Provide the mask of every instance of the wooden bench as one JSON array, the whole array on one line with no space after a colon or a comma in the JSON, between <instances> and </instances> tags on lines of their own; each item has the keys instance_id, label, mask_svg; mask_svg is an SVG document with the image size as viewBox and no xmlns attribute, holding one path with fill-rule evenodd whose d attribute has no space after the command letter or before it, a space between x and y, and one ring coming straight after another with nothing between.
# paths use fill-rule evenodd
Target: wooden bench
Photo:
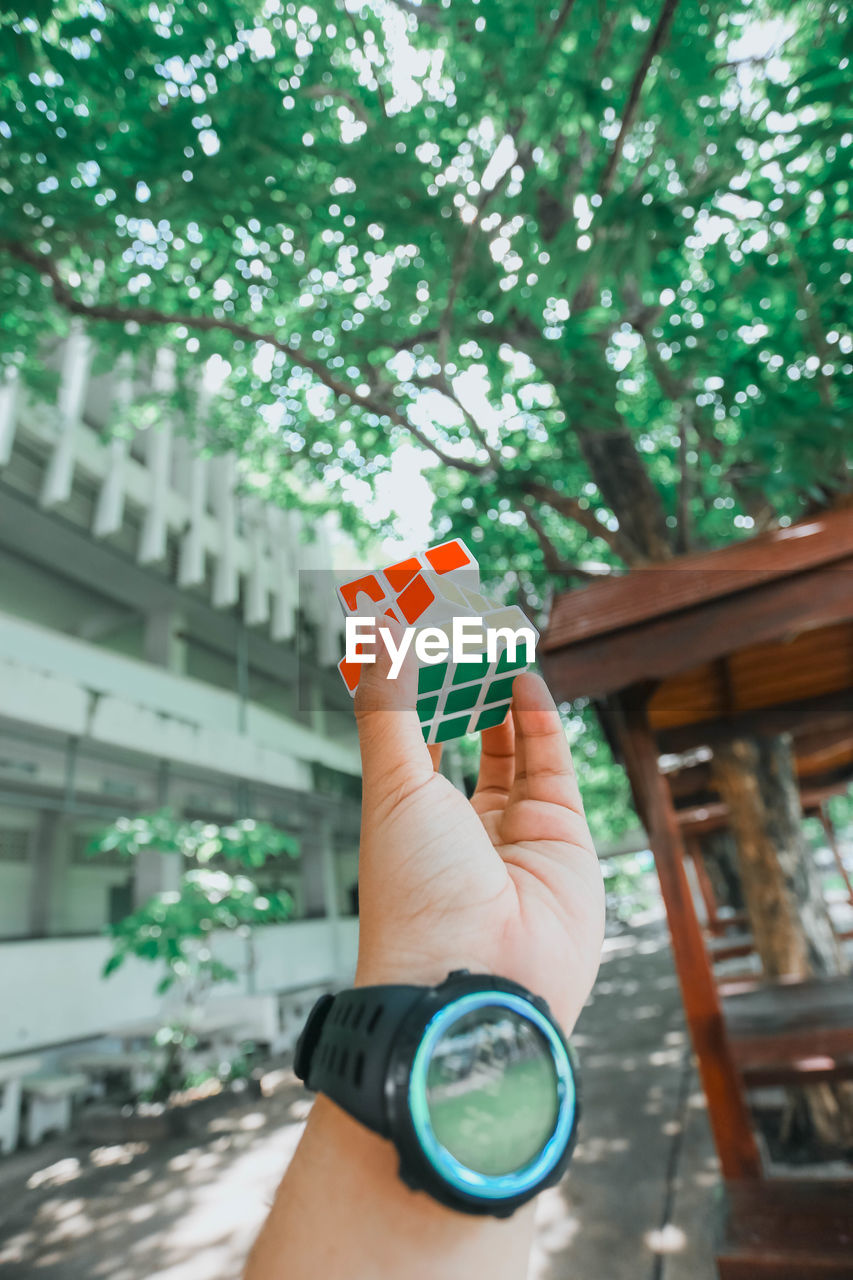
<instances>
[{"instance_id":1,"label":"wooden bench","mask_svg":"<svg viewBox=\"0 0 853 1280\"><path fill-rule=\"evenodd\" d=\"M39 1075L26 1078L23 1082L23 1091L26 1099L25 1138L28 1146L35 1146L48 1132L63 1133L68 1131L71 1121L72 1103L75 1097L86 1091L88 1083L87 1077L82 1074Z\"/></svg>"},{"instance_id":2,"label":"wooden bench","mask_svg":"<svg viewBox=\"0 0 853 1280\"><path fill-rule=\"evenodd\" d=\"M720 984L724 1015L733 1058L748 1089L769 1086L807 1085L853 1079L853 981L846 976L820 979L764 981L760 980L731 981Z\"/></svg>"},{"instance_id":3,"label":"wooden bench","mask_svg":"<svg viewBox=\"0 0 853 1280\"><path fill-rule=\"evenodd\" d=\"M708 933L715 937L721 937L732 931L744 933L748 930L749 918L746 912L736 912L730 915L717 915L707 920L705 927Z\"/></svg>"},{"instance_id":4,"label":"wooden bench","mask_svg":"<svg viewBox=\"0 0 853 1280\"><path fill-rule=\"evenodd\" d=\"M853 1056L853 982L848 975L836 977L769 981L755 980L737 984L727 984L721 990L724 1016L735 1060L742 1068L748 1064L754 1066L819 1056L842 1059Z\"/></svg>"},{"instance_id":5,"label":"wooden bench","mask_svg":"<svg viewBox=\"0 0 853 1280\"><path fill-rule=\"evenodd\" d=\"M716 1253L720 1280L851 1280L853 1273L853 1182L810 1179L780 1179L728 1183L722 1234Z\"/></svg>"},{"instance_id":6,"label":"wooden bench","mask_svg":"<svg viewBox=\"0 0 853 1280\"><path fill-rule=\"evenodd\" d=\"M751 934L745 933L736 933L732 935L709 939L707 943L708 954L712 963L729 959L746 957L754 953L754 942Z\"/></svg>"},{"instance_id":7,"label":"wooden bench","mask_svg":"<svg viewBox=\"0 0 853 1280\"><path fill-rule=\"evenodd\" d=\"M814 1054L806 1057L753 1062L742 1055L741 1066L745 1086L749 1090L763 1087L786 1086L804 1086L853 1080L853 1056L833 1056Z\"/></svg>"}]
</instances>

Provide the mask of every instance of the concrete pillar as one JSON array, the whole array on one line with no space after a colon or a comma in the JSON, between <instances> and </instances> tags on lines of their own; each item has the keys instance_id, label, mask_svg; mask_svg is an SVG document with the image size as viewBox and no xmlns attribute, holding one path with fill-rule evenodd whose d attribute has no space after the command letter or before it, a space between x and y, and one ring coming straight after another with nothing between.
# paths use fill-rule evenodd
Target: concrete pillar
<instances>
[{"instance_id":1,"label":"concrete pillar","mask_svg":"<svg viewBox=\"0 0 853 1280\"><path fill-rule=\"evenodd\" d=\"M215 608L226 608L235 604L239 596L239 577L237 561L236 500L235 492L237 476L236 454L228 453L212 460L212 495L220 540L220 544L214 571L213 586L213 604Z\"/></svg>"},{"instance_id":2,"label":"concrete pillar","mask_svg":"<svg viewBox=\"0 0 853 1280\"><path fill-rule=\"evenodd\" d=\"M183 633L187 625L185 617L179 610L167 608L147 614L145 621L144 644L144 654L147 661L154 663L178 674L183 674L186 669L186 655L187 645Z\"/></svg>"},{"instance_id":3,"label":"concrete pillar","mask_svg":"<svg viewBox=\"0 0 853 1280\"><path fill-rule=\"evenodd\" d=\"M178 577L179 585L183 587L198 585L205 581L204 527L206 519L209 465L206 457L198 455L191 459L187 481L187 495L190 513L188 527L182 538L179 558Z\"/></svg>"},{"instance_id":4,"label":"concrete pillar","mask_svg":"<svg viewBox=\"0 0 853 1280\"><path fill-rule=\"evenodd\" d=\"M269 570L270 564L267 552L267 530L262 503L256 498L245 498L242 504L243 515L247 534L249 564L244 601L244 619L247 626L262 626L270 620Z\"/></svg>"},{"instance_id":5,"label":"concrete pillar","mask_svg":"<svg viewBox=\"0 0 853 1280\"><path fill-rule=\"evenodd\" d=\"M57 406L57 424L55 442L45 473L41 495L41 504L47 508L67 501L71 496L74 472L77 429L82 411L92 356L92 346L80 320L76 317L72 322L64 353Z\"/></svg>"},{"instance_id":6,"label":"concrete pillar","mask_svg":"<svg viewBox=\"0 0 853 1280\"><path fill-rule=\"evenodd\" d=\"M139 908L153 895L166 891L178 890L183 869L181 857L174 853L167 853L147 848L140 851L135 860L134 895L134 907Z\"/></svg>"},{"instance_id":7,"label":"concrete pillar","mask_svg":"<svg viewBox=\"0 0 853 1280\"><path fill-rule=\"evenodd\" d=\"M123 524L125 500L126 466L130 444L127 428L128 413L133 399L132 360L128 353L123 353L118 359L111 417L111 423L123 434L116 435L110 440L108 469L100 489L93 519L93 532L96 537L104 537L117 532Z\"/></svg>"},{"instance_id":8,"label":"concrete pillar","mask_svg":"<svg viewBox=\"0 0 853 1280\"><path fill-rule=\"evenodd\" d=\"M337 978L341 970L340 912L333 821L330 817L320 820L318 831L320 844L325 912L331 930L332 940L332 977Z\"/></svg>"},{"instance_id":9,"label":"concrete pillar","mask_svg":"<svg viewBox=\"0 0 853 1280\"><path fill-rule=\"evenodd\" d=\"M140 564L158 563L164 559L167 551L169 482L171 469L172 429L171 421L167 419L157 426L149 426L146 439L146 464L150 479L150 493L139 542L138 557Z\"/></svg>"},{"instance_id":10,"label":"concrete pillar","mask_svg":"<svg viewBox=\"0 0 853 1280\"><path fill-rule=\"evenodd\" d=\"M15 437L18 388L19 383L17 370L13 368L7 372L5 378L0 384L0 467L7 465L11 457Z\"/></svg>"},{"instance_id":11,"label":"concrete pillar","mask_svg":"<svg viewBox=\"0 0 853 1280\"><path fill-rule=\"evenodd\" d=\"M310 834L302 842L302 887L305 914L312 917L329 917L333 912L337 914L337 894L333 892L334 854L331 832L326 822L318 819L311 821Z\"/></svg>"},{"instance_id":12,"label":"concrete pillar","mask_svg":"<svg viewBox=\"0 0 853 1280\"><path fill-rule=\"evenodd\" d=\"M321 735L326 735L328 726L327 724L326 707L321 681L316 676L310 680L307 691L310 707L310 723L314 731Z\"/></svg>"},{"instance_id":13,"label":"concrete pillar","mask_svg":"<svg viewBox=\"0 0 853 1280\"><path fill-rule=\"evenodd\" d=\"M297 595L297 571L294 550L292 523L288 513L270 504L265 504L265 516L267 520L272 572L272 620L271 631L273 640L277 642L289 641L295 634L295 626Z\"/></svg>"},{"instance_id":14,"label":"concrete pillar","mask_svg":"<svg viewBox=\"0 0 853 1280\"><path fill-rule=\"evenodd\" d=\"M29 905L29 936L42 937L49 935L51 922L53 891L56 880L58 835L60 824L60 813L50 810L43 810L38 813L37 820L31 835L29 853L32 874Z\"/></svg>"}]
</instances>

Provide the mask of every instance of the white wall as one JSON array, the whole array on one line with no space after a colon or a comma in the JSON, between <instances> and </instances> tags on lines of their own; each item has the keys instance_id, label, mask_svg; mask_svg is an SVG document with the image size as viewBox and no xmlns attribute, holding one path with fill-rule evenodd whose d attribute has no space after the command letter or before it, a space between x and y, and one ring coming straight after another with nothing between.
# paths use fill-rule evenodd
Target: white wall
<instances>
[{"instance_id":1,"label":"white wall","mask_svg":"<svg viewBox=\"0 0 853 1280\"><path fill-rule=\"evenodd\" d=\"M107 1034L125 1023L156 1015L162 1003L153 991L161 974L160 968L132 959L108 979L101 979L101 971L111 949L108 938L24 940L0 945L0 1055ZM357 921L319 920L270 926L255 933L256 966L255 987L258 993L332 979L346 984L354 973L357 942ZM216 953L239 970L245 970L246 950L244 941L231 935L216 939ZM240 985L223 985L223 997L246 989L245 975Z\"/></svg>"},{"instance_id":2,"label":"white wall","mask_svg":"<svg viewBox=\"0 0 853 1280\"><path fill-rule=\"evenodd\" d=\"M361 771L356 746L338 743L284 717L250 703L245 734L239 732L239 700L233 694L61 634L0 612L0 716L64 733L89 737L93 741L277 786L302 790L311 788L310 762L316 761L356 776Z\"/></svg>"},{"instance_id":3,"label":"white wall","mask_svg":"<svg viewBox=\"0 0 853 1280\"><path fill-rule=\"evenodd\" d=\"M51 931L60 934L90 934L99 932L109 917L109 894L111 886L125 883L133 873L133 863L112 867L67 865L57 876L61 893L55 895L50 927Z\"/></svg>"},{"instance_id":4,"label":"white wall","mask_svg":"<svg viewBox=\"0 0 853 1280\"><path fill-rule=\"evenodd\" d=\"M0 866L0 939L26 936L30 930L30 901L33 871L31 863L5 863ZM4 1002L0 989L0 1012Z\"/></svg>"}]
</instances>

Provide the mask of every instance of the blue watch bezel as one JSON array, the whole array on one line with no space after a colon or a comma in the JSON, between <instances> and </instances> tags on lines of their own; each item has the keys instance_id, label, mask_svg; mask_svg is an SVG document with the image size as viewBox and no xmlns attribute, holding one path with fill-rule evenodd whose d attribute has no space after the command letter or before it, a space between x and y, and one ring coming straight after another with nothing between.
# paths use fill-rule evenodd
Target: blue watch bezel
<instances>
[{"instance_id":1,"label":"blue watch bezel","mask_svg":"<svg viewBox=\"0 0 853 1280\"><path fill-rule=\"evenodd\" d=\"M399 1153L399 1176L412 1189L424 1191L443 1204L462 1212L506 1218L544 1188L556 1184L566 1171L576 1139L581 1101L574 1055L546 1002L515 982L499 976L456 971L434 987L427 988L402 1021L395 1034L385 1074L385 1099L386 1131ZM494 1179L467 1169L440 1144L433 1133L426 1108L425 1073L432 1048L443 1031L462 1013L500 1003L528 1018L545 1037L552 1050L560 1091L560 1105L553 1133L537 1157L517 1172Z\"/></svg>"},{"instance_id":2,"label":"blue watch bezel","mask_svg":"<svg viewBox=\"0 0 853 1280\"><path fill-rule=\"evenodd\" d=\"M408 1103L413 1126L423 1152L438 1174L451 1186L462 1192L492 1201L505 1201L539 1188L558 1163L572 1134L577 1106L577 1090L568 1048L552 1022L527 997L507 991L492 989L468 993L458 997L435 1013L425 1029L413 1061L409 1078ZM432 1053L444 1033L458 1019L478 1009L497 1006L505 1007L531 1022L543 1035L550 1047L557 1077L558 1113L553 1132L538 1156L516 1172L495 1176L485 1175L466 1167L439 1142L432 1127L426 1097L427 1075Z\"/></svg>"}]
</instances>

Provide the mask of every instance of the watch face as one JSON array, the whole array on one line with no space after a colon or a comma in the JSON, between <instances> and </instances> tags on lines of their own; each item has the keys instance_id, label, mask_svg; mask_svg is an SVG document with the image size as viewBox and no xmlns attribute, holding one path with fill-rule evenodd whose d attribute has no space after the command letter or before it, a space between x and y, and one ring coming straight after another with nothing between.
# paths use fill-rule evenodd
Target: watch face
<instances>
[{"instance_id":1,"label":"watch face","mask_svg":"<svg viewBox=\"0 0 853 1280\"><path fill-rule=\"evenodd\" d=\"M545 1036L532 1021L505 1005L484 1005L467 1012L446 1025L433 1047L426 1068L425 1101L432 1131L439 1144L463 1167L487 1178L513 1174L525 1168L539 1156L555 1132L560 1111L560 1089L553 1051Z\"/></svg>"}]
</instances>

